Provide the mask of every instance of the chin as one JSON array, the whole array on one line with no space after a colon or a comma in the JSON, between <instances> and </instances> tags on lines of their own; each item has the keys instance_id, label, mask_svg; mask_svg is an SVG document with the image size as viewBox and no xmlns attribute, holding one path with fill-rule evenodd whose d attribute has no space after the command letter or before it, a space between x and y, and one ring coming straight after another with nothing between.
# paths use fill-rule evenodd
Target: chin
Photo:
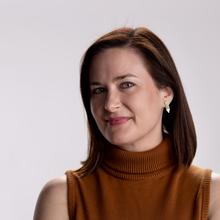
<instances>
[{"instance_id":1,"label":"chin","mask_svg":"<svg viewBox=\"0 0 220 220\"><path fill-rule=\"evenodd\" d=\"M129 142L127 137L127 139L123 137L124 138L116 137L110 137L112 138L107 138L108 141L112 144L118 146L123 146L121 147L128 145L129 145L130 141Z\"/></svg>"}]
</instances>

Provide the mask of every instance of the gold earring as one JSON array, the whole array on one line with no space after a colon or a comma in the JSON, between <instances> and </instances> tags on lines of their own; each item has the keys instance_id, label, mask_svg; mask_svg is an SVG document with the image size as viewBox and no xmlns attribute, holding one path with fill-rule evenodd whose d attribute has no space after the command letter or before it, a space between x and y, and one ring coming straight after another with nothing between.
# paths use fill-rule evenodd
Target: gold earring
<instances>
[{"instance_id":1,"label":"gold earring","mask_svg":"<svg viewBox=\"0 0 220 220\"><path fill-rule=\"evenodd\" d=\"M164 101L165 108L168 114L169 112L170 114L170 108L169 104L166 103L166 101Z\"/></svg>"}]
</instances>

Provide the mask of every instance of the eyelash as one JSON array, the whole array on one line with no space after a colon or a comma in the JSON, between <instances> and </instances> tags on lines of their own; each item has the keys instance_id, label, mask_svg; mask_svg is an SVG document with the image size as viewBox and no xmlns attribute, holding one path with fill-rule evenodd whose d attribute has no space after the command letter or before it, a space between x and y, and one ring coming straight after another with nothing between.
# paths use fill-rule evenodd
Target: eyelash
<instances>
[{"instance_id":1,"label":"eyelash","mask_svg":"<svg viewBox=\"0 0 220 220\"><path fill-rule=\"evenodd\" d=\"M127 81L120 84L121 89L128 89L136 85L132 82ZM105 91L105 88L101 87L96 87L98 88L94 88L92 91L92 94L100 94ZM128 85L129 83L130 86L123 87L123 85ZM97 92L98 89L99 92ZM100 91L101 90L103 91Z\"/></svg>"}]
</instances>

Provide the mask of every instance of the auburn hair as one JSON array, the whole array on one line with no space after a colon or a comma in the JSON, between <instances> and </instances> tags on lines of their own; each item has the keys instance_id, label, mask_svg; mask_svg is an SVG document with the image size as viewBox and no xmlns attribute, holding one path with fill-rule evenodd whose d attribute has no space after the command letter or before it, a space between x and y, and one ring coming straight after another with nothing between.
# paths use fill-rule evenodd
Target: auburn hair
<instances>
[{"instance_id":1,"label":"auburn hair","mask_svg":"<svg viewBox=\"0 0 220 220\"><path fill-rule=\"evenodd\" d=\"M176 161L180 165L182 164L188 166L191 164L196 152L197 144L196 133L193 120L181 81L181 80L174 62L168 50L160 38L147 28L145 27L132 28L128 27L122 27L114 30L102 36L93 43L86 51L81 61L80 78L80 87L83 104L87 115L89 136L88 151L88 156L86 160L82 162L82 167L75 171L80 176L86 175L92 172L101 162L103 158L104 149L109 143L100 132L92 115L90 107L90 78L89 76L91 64L95 55L110 48L132 48L139 52L143 57L146 62L149 72L155 83L158 88L170 87L173 91L174 95L173 99L170 105L171 112L168 114L164 109L162 119L162 124L164 128L170 135L171 140Z\"/></svg>"}]
</instances>

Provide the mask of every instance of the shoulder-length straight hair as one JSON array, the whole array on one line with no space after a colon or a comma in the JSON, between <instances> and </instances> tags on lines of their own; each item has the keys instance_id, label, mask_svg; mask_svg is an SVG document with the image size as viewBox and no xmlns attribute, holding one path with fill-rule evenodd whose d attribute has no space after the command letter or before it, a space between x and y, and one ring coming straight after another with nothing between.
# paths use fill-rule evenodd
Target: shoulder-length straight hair
<instances>
[{"instance_id":1,"label":"shoulder-length straight hair","mask_svg":"<svg viewBox=\"0 0 220 220\"><path fill-rule=\"evenodd\" d=\"M112 31L104 35L94 42L86 51L82 59L80 73L80 84L81 94L86 113L87 114L89 138L88 149L88 156L86 160L82 162L82 167L75 172L80 176L84 176L92 172L100 163L102 161L104 148L109 143L100 132L91 113L90 104L90 78L89 76L91 64L95 55L109 48L132 48L139 52L145 60L150 74L158 88L170 87L174 93L174 97L170 105L171 111L169 114L164 110L162 119L162 123L165 130L170 134L176 160L179 165L183 164L184 165L189 166L195 156L197 144L195 128L192 117L180 78L174 62L168 50L164 44L155 34L145 27L134 28L124 27Z\"/></svg>"}]
</instances>

